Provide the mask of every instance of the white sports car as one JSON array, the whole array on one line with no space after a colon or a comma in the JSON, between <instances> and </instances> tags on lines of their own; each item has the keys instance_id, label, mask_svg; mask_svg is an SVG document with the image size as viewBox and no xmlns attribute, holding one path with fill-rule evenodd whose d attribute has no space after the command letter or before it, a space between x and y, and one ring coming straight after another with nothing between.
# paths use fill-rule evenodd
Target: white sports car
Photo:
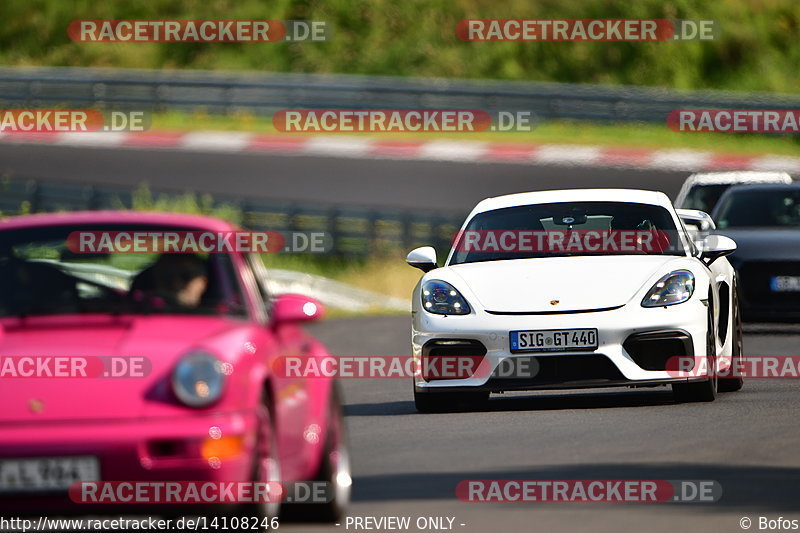
<instances>
[{"instance_id":1,"label":"white sports car","mask_svg":"<svg viewBox=\"0 0 800 533\"><path fill-rule=\"evenodd\" d=\"M537 191L486 199L479 203L467 218L443 267L439 268L433 247L418 248L409 253L407 263L426 272L412 293L412 355L423 370L413 379L416 409L425 412L480 408L494 391L671 385L677 401L713 401L719 391L739 390L742 378L717 379L717 375L730 369L733 359L742 357L742 335L734 270L724 257L736 249L734 240L712 234L695 244L667 196L660 192L618 189ZM695 371L685 375L673 370L672 360L689 358ZM461 359L467 364L447 365Z\"/></svg>"}]
</instances>

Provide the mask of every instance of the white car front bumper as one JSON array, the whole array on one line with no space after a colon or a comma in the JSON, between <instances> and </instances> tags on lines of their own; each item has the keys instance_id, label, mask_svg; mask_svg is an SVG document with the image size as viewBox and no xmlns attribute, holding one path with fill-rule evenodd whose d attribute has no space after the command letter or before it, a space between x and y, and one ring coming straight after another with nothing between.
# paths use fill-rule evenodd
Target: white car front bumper
<instances>
[{"instance_id":1,"label":"white car front bumper","mask_svg":"<svg viewBox=\"0 0 800 533\"><path fill-rule=\"evenodd\" d=\"M662 308L643 308L636 302L615 309L602 311L545 314L493 314L474 309L470 315L448 316L431 314L415 306L412 330L413 357L422 360L425 344L437 340L467 340L480 342L485 348L485 359L491 372L482 372L470 377L426 381L423 376L415 376L415 386L419 392L432 392L443 389L488 390L493 391L574 388L663 384L687 381L666 370L646 370L642 357L628 352L623 345L633 335L661 331L666 337L686 337L682 345L687 353L678 355L705 356L708 308L702 300L694 298L685 303ZM596 328L598 332L598 348L593 351L537 352L510 352L509 332L528 330L579 329ZM523 377L501 378L493 375L504 361L511 359L536 357L537 375Z\"/></svg>"}]
</instances>

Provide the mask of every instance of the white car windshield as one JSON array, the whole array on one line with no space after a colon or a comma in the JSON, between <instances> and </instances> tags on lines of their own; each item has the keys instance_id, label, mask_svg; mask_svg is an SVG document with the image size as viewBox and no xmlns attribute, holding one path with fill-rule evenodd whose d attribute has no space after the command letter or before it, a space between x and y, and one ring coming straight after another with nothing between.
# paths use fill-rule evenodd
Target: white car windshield
<instances>
[{"instance_id":1,"label":"white car windshield","mask_svg":"<svg viewBox=\"0 0 800 533\"><path fill-rule=\"evenodd\" d=\"M474 216L454 240L454 251L450 264L454 264L511 259L590 255L631 255L640 254L685 255L686 251L672 217L665 208L649 204L618 202L564 202L516 206L483 212Z\"/></svg>"},{"instance_id":2,"label":"white car windshield","mask_svg":"<svg viewBox=\"0 0 800 533\"><path fill-rule=\"evenodd\" d=\"M682 205L677 207L688 209L694 209L710 213L714 208L722 195L732 184L724 183L726 184L698 184L691 188Z\"/></svg>"}]
</instances>

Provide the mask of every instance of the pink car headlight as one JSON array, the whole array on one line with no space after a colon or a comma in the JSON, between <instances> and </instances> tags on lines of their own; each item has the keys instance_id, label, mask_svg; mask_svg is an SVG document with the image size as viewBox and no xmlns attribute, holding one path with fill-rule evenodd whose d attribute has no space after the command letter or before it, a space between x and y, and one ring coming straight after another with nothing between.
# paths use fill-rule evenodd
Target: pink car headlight
<instances>
[{"instance_id":1,"label":"pink car headlight","mask_svg":"<svg viewBox=\"0 0 800 533\"><path fill-rule=\"evenodd\" d=\"M175 395L181 402L190 407L206 407L219 400L223 391L225 380L225 375L222 362L214 356L206 352L200 351L193 351L182 357L172 374L172 388Z\"/></svg>"}]
</instances>

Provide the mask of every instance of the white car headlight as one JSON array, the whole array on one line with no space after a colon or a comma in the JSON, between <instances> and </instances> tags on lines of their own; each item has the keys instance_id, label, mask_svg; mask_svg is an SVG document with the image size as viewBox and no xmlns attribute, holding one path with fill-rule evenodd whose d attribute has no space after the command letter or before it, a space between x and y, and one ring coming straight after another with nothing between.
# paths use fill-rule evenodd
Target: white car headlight
<instances>
[{"instance_id":1,"label":"white car headlight","mask_svg":"<svg viewBox=\"0 0 800 533\"><path fill-rule=\"evenodd\" d=\"M644 307L659 307L679 304L688 301L691 297L694 291L695 285L695 280L694 276L690 271L684 270L679 270L668 274L662 277L650 290L640 304Z\"/></svg>"},{"instance_id":2,"label":"white car headlight","mask_svg":"<svg viewBox=\"0 0 800 533\"><path fill-rule=\"evenodd\" d=\"M439 280L431 280L423 283L421 294L422 303L425 310L431 313L447 315L462 315L471 313L470 307L462 295L450 284Z\"/></svg>"},{"instance_id":3,"label":"white car headlight","mask_svg":"<svg viewBox=\"0 0 800 533\"><path fill-rule=\"evenodd\" d=\"M177 398L186 405L192 407L205 407L217 401L221 396L225 379L225 375L222 362L208 352L196 351L189 353L183 357L175 368L172 375L172 388Z\"/></svg>"}]
</instances>

